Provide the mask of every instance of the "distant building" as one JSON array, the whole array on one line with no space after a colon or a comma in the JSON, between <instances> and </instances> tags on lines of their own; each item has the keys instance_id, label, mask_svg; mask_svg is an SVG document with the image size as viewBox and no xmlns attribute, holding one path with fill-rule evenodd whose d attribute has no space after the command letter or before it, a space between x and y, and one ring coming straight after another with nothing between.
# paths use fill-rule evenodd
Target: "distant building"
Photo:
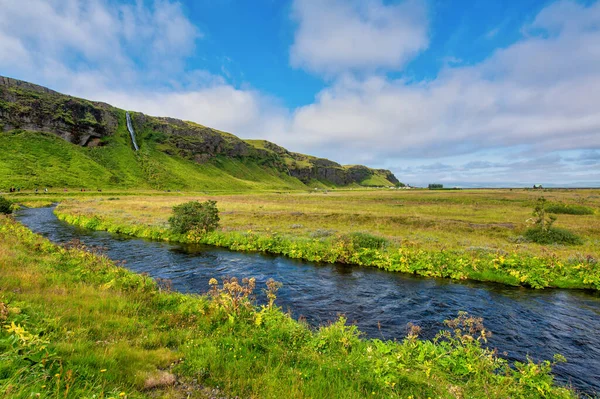
<instances>
[{"instance_id":1,"label":"distant building","mask_svg":"<svg viewBox=\"0 0 600 399\"><path fill-rule=\"evenodd\" d=\"M540 184L534 184L533 187L533 189L543 189L542 185Z\"/></svg>"}]
</instances>

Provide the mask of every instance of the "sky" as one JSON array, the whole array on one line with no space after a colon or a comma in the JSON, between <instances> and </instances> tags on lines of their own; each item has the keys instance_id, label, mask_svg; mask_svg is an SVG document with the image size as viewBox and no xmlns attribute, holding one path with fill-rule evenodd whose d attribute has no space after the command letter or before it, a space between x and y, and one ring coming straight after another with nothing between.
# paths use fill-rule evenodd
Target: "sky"
<instances>
[{"instance_id":1,"label":"sky","mask_svg":"<svg viewBox=\"0 0 600 399\"><path fill-rule=\"evenodd\" d=\"M181 118L229 132L243 138L266 139L294 151L331 159L343 164L359 164L389 169L403 182L414 185L441 183L447 186L530 186L534 184L600 187L600 1L552 0L151 0L0 0L0 75L30 81L61 92L153 115Z\"/></svg>"}]
</instances>

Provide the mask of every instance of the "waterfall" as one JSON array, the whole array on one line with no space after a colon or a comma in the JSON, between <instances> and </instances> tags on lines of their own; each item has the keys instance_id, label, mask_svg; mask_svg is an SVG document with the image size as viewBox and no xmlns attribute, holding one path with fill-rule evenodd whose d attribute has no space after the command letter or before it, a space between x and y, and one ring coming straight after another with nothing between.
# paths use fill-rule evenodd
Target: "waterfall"
<instances>
[{"instance_id":1,"label":"waterfall","mask_svg":"<svg viewBox=\"0 0 600 399\"><path fill-rule=\"evenodd\" d=\"M126 115L127 127L130 134L133 145L136 151L140 150L136 142L135 135L131 121L131 118L129 113L127 110Z\"/></svg>"}]
</instances>

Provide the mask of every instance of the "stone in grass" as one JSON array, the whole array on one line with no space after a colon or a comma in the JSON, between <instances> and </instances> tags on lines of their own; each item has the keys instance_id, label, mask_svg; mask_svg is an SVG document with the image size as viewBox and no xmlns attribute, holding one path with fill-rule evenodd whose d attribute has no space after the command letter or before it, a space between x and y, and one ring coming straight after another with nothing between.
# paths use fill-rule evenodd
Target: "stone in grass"
<instances>
[{"instance_id":1,"label":"stone in grass","mask_svg":"<svg viewBox=\"0 0 600 399\"><path fill-rule=\"evenodd\" d=\"M168 372L164 371L160 371L153 374L146 378L144 382L144 390L150 390L154 389L163 388L175 385L176 381L176 376Z\"/></svg>"}]
</instances>

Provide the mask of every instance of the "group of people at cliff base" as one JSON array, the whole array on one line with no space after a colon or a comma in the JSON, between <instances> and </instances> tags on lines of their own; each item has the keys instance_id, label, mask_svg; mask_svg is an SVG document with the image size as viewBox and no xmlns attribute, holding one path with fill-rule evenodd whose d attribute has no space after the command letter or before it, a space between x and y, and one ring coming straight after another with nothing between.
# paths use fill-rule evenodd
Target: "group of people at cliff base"
<instances>
[{"instance_id":1,"label":"group of people at cliff base","mask_svg":"<svg viewBox=\"0 0 600 399\"><path fill-rule=\"evenodd\" d=\"M9 191L10 193L21 192L21 187L10 187ZM35 190L35 193L38 193L39 191L39 189L37 187ZM48 189L46 188L44 188L44 192L47 193L48 193Z\"/></svg>"}]
</instances>

